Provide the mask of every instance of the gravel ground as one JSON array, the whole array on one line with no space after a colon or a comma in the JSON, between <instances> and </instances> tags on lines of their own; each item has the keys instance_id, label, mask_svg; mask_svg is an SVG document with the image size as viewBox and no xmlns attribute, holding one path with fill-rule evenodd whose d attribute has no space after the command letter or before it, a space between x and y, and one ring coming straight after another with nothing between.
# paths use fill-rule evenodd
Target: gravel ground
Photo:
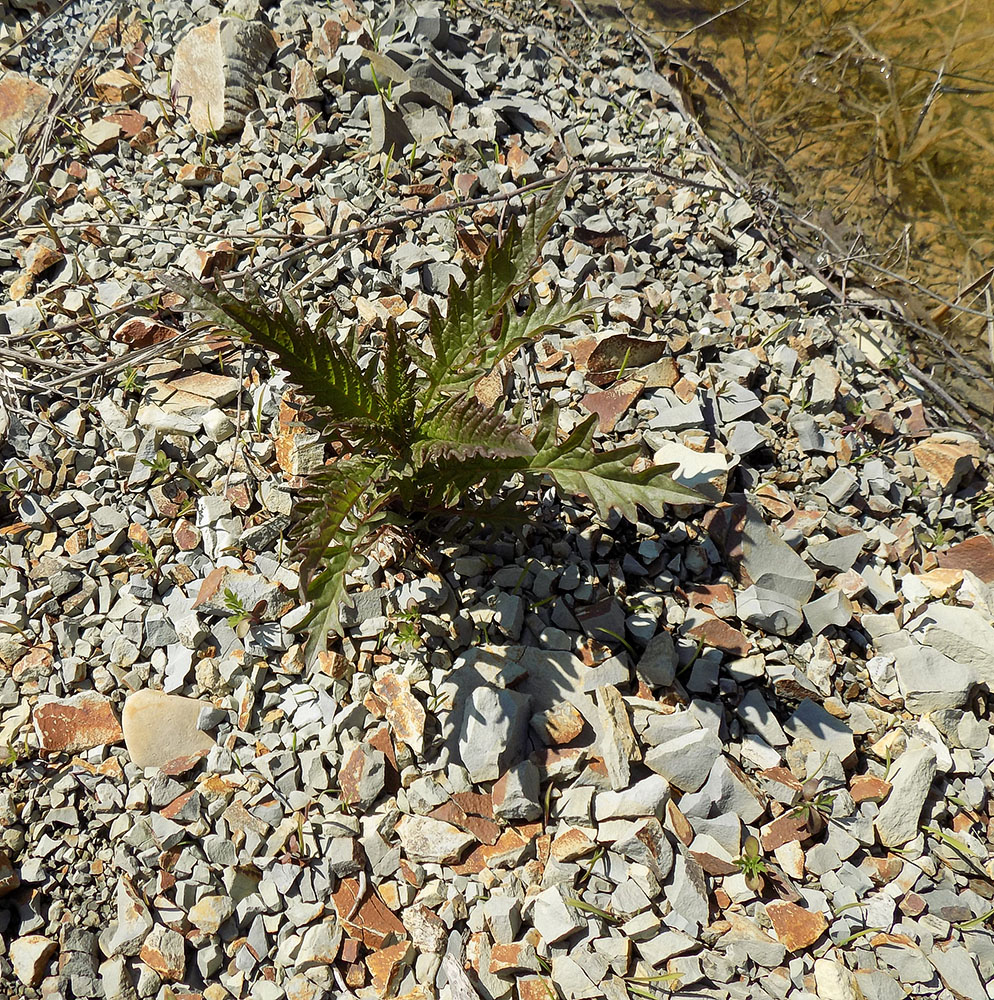
<instances>
[{"instance_id":1,"label":"gravel ground","mask_svg":"<svg viewBox=\"0 0 994 1000\"><path fill-rule=\"evenodd\" d=\"M3 448L0 488L0 997L307 1000L345 996L515 1000L659 997L982 1000L994 996L994 778L989 693L994 684L994 550L987 452L889 364L893 330L836 307L822 282L798 268L698 141L670 86L621 35L592 39L559 8L481 7L334 2L217 5L138 1L129 5L72 4L11 50L40 13L15 8L1 18L0 139ZM384 542L354 579L345 637L308 665L289 533L302 484L326 459L321 441L295 421L292 392L262 354L188 326L155 274L174 269L199 278L251 270L266 289L297 289L309 310L340 306L339 332L378 333L391 317L417 337L460 264L522 208L521 198L462 207L461 200L503 196L575 166L578 173L533 283L536 296L587 289L606 301L599 317L549 336L502 371L494 405L560 403L562 431L596 412L599 447L639 443L645 463L670 464L709 501L653 521L600 520L580 501L544 491L527 499L531 522L520 536Z\"/></svg>"}]
</instances>

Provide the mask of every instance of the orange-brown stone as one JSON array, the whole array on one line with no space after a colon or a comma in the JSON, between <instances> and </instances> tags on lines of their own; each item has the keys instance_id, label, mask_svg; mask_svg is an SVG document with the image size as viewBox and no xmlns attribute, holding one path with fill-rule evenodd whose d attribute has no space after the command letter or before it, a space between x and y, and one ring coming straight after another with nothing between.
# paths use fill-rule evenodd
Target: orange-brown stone
<instances>
[{"instance_id":1,"label":"orange-brown stone","mask_svg":"<svg viewBox=\"0 0 994 1000\"><path fill-rule=\"evenodd\" d=\"M69 698L45 703L35 708L33 718L35 728L42 749L51 752L79 753L96 747L118 742L123 739L122 729L109 699L93 691Z\"/></svg>"},{"instance_id":2,"label":"orange-brown stone","mask_svg":"<svg viewBox=\"0 0 994 1000\"><path fill-rule=\"evenodd\" d=\"M891 783L872 775L858 775L853 778L850 785L850 792L854 801L858 804L865 801L876 802L881 802L886 799L892 788Z\"/></svg>"},{"instance_id":3,"label":"orange-brown stone","mask_svg":"<svg viewBox=\"0 0 994 1000\"><path fill-rule=\"evenodd\" d=\"M786 900L777 900L766 904L766 911L777 939L792 953L813 945L827 928L827 921L823 913L806 909Z\"/></svg>"}]
</instances>

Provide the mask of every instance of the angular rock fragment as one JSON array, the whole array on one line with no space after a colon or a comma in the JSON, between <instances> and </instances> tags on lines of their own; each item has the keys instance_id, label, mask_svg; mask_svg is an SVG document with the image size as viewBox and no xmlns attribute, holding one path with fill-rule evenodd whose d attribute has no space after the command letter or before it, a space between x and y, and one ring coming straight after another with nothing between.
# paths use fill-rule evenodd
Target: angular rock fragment
<instances>
[{"instance_id":1,"label":"angular rock fragment","mask_svg":"<svg viewBox=\"0 0 994 1000\"><path fill-rule=\"evenodd\" d=\"M465 704L458 744L460 757L474 782L495 780L506 770L521 759L530 715L530 698L512 690L481 686L474 689Z\"/></svg>"},{"instance_id":2,"label":"angular rock fragment","mask_svg":"<svg viewBox=\"0 0 994 1000\"><path fill-rule=\"evenodd\" d=\"M498 779L491 791L494 813L496 817L510 821L531 821L539 818L542 814L542 807L540 799L540 780L538 770L531 761L523 761L513 767Z\"/></svg>"},{"instance_id":3,"label":"angular rock fragment","mask_svg":"<svg viewBox=\"0 0 994 1000\"><path fill-rule=\"evenodd\" d=\"M0 151L5 151L24 133L39 123L53 95L50 89L22 74L8 71L0 79Z\"/></svg>"},{"instance_id":4,"label":"angular rock fragment","mask_svg":"<svg viewBox=\"0 0 994 1000\"><path fill-rule=\"evenodd\" d=\"M975 669L978 680L994 688L994 629L986 617L976 609L953 606L935 602L906 624L905 630L924 645L931 647L960 664Z\"/></svg>"},{"instance_id":5,"label":"angular rock fragment","mask_svg":"<svg viewBox=\"0 0 994 1000\"><path fill-rule=\"evenodd\" d=\"M561 883L544 890L534 900L531 922L547 945L552 945L564 940L586 926L586 919L581 910L566 902L575 896Z\"/></svg>"},{"instance_id":6,"label":"angular rock fragment","mask_svg":"<svg viewBox=\"0 0 994 1000\"><path fill-rule=\"evenodd\" d=\"M894 668L906 707L917 714L963 707L967 702L971 692L976 687L976 675L973 669L953 660L931 647L913 645L895 650L894 656Z\"/></svg>"},{"instance_id":7,"label":"angular rock fragment","mask_svg":"<svg viewBox=\"0 0 994 1000\"><path fill-rule=\"evenodd\" d=\"M682 791L695 792L705 783L715 761L721 753L721 743L710 729L698 728L693 731L657 745L647 752L645 759L645 765L662 776L672 785Z\"/></svg>"},{"instance_id":8,"label":"angular rock fragment","mask_svg":"<svg viewBox=\"0 0 994 1000\"><path fill-rule=\"evenodd\" d=\"M185 975L185 942L183 936L177 932L158 924L146 937L140 950L140 957L142 961L167 981L180 981Z\"/></svg>"},{"instance_id":9,"label":"angular rock fragment","mask_svg":"<svg viewBox=\"0 0 994 1000\"><path fill-rule=\"evenodd\" d=\"M828 925L824 914L819 911L812 911L786 900L776 900L766 904L766 911L776 936L791 953L811 947L825 931Z\"/></svg>"},{"instance_id":10,"label":"angular rock fragment","mask_svg":"<svg viewBox=\"0 0 994 1000\"><path fill-rule=\"evenodd\" d=\"M396 738L406 743L418 754L423 753L424 735L426 716L424 708L412 692L410 681L395 674L388 674L374 682L374 690L386 703L385 714Z\"/></svg>"},{"instance_id":11,"label":"angular rock fragment","mask_svg":"<svg viewBox=\"0 0 994 1000\"><path fill-rule=\"evenodd\" d=\"M15 974L22 984L29 987L36 986L42 979L49 960L58 947L56 942L36 933L16 938L10 945L9 957Z\"/></svg>"},{"instance_id":12,"label":"angular rock fragment","mask_svg":"<svg viewBox=\"0 0 994 1000\"><path fill-rule=\"evenodd\" d=\"M397 831L406 857L413 862L442 864L456 862L471 845L476 842L477 838L444 821L422 816L403 816L397 826Z\"/></svg>"},{"instance_id":13,"label":"angular rock fragment","mask_svg":"<svg viewBox=\"0 0 994 1000\"><path fill-rule=\"evenodd\" d=\"M929 439L914 446L912 452L918 465L925 470L931 480L948 493L955 493L961 483L972 477L979 451L976 441L967 435L950 432L932 435Z\"/></svg>"},{"instance_id":14,"label":"angular rock fragment","mask_svg":"<svg viewBox=\"0 0 994 1000\"><path fill-rule=\"evenodd\" d=\"M874 826L882 844L889 847L900 847L918 835L921 812L936 773L936 754L931 748L905 751L899 758L889 780L892 786L891 792L874 819Z\"/></svg>"},{"instance_id":15,"label":"angular rock fragment","mask_svg":"<svg viewBox=\"0 0 994 1000\"><path fill-rule=\"evenodd\" d=\"M703 870L698 862L682 854L676 854L671 881L665 888L666 897L672 907L672 911L666 918L666 922L672 927L696 937L709 921L709 898L706 880Z\"/></svg>"},{"instance_id":16,"label":"angular rock fragment","mask_svg":"<svg viewBox=\"0 0 994 1000\"><path fill-rule=\"evenodd\" d=\"M616 687L606 684L597 689L597 698L601 724L599 734L600 748L612 787L616 792L625 788L630 784L630 764L641 756L635 736L632 730L626 706Z\"/></svg>"},{"instance_id":17,"label":"angular rock fragment","mask_svg":"<svg viewBox=\"0 0 994 1000\"><path fill-rule=\"evenodd\" d=\"M831 715L816 702L806 698L783 726L784 730L793 741L821 755L828 753L834 754L844 763L852 758L856 752L852 731L842 722Z\"/></svg>"},{"instance_id":18,"label":"angular rock fragment","mask_svg":"<svg viewBox=\"0 0 994 1000\"><path fill-rule=\"evenodd\" d=\"M230 918L234 911L234 902L230 897L218 895L209 895L201 898L188 912L188 918L193 925L208 934L217 934L222 924Z\"/></svg>"}]
</instances>

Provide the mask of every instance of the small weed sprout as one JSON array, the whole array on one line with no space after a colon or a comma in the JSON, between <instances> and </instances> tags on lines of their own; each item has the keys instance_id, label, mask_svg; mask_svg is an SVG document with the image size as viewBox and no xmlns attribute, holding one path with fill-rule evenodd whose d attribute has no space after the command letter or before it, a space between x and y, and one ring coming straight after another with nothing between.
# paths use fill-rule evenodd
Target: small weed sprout
<instances>
[{"instance_id":1,"label":"small weed sprout","mask_svg":"<svg viewBox=\"0 0 994 1000\"><path fill-rule=\"evenodd\" d=\"M763 877L767 870L767 865L760 853L760 844L756 837L748 836L744 844L741 856L733 862L743 874L748 888L758 894L762 892L765 883Z\"/></svg>"}]
</instances>

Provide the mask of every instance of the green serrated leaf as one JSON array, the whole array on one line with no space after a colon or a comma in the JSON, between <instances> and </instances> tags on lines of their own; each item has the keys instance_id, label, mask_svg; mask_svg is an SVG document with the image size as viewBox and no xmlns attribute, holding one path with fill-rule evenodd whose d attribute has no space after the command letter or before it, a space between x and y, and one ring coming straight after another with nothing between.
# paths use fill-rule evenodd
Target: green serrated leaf
<instances>
[{"instance_id":1,"label":"green serrated leaf","mask_svg":"<svg viewBox=\"0 0 994 1000\"><path fill-rule=\"evenodd\" d=\"M561 491L587 497L605 520L613 508L634 523L638 518L636 506L640 506L655 516L661 516L664 504L689 504L705 502L700 494L675 482L668 473L672 466L651 468L635 473L630 466L640 450L637 444L600 453L594 450L593 437L598 417L593 415L581 422L563 442L557 443L558 407L551 403L543 410L535 438L536 454L529 464L531 470L544 472L552 475Z\"/></svg>"},{"instance_id":2,"label":"green serrated leaf","mask_svg":"<svg viewBox=\"0 0 994 1000\"><path fill-rule=\"evenodd\" d=\"M308 590L308 597L311 603L311 608L303 624L309 631L304 653L307 662L311 662L326 649L328 634L342 634L340 611L342 604L347 601L346 579L349 572L361 565L362 560L349 544L341 544L325 550L323 561L325 568L312 582Z\"/></svg>"},{"instance_id":3,"label":"green serrated leaf","mask_svg":"<svg viewBox=\"0 0 994 1000\"><path fill-rule=\"evenodd\" d=\"M381 471L382 463L360 458L352 458L339 461L311 477L300 511L303 516L300 535L302 542L297 548L302 557L299 573L306 589L316 568L325 561L326 553L334 548L347 521L358 521L361 516L356 511L361 499L370 493Z\"/></svg>"},{"instance_id":4,"label":"green serrated leaf","mask_svg":"<svg viewBox=\"0 0 994 1000\"><path fill-rule=\"evenodd\" d=\"M443 388L446 393L465 391L479 379L480 375L489 372L502 360L520 347L534 342L550 330L556 329L595 313L601 304L599 300L585 300L581 294L565 301L557 295L547 303L533 302L527 310L519 315L507 308L507 319L499 329L494 329L482 343L477 354L469 360L470 371L462 378L454 374L445 380Z\"/></svg>"},{"instance_id":5,"label":"green serrated leaf","mask_svg":"<svg viewBox=\"0 0 994 1000\"><path fill-rule=\"evenodd\" d=\"M186 277L177 275L161 275L163 283L186 298L189 306L202 314L219 328L273 352L291 378L334 421L353 422L358 429L384 426L384 407L371 378L359 366L353 357L335 342L310 330L286 300L274 307L267 306L255 292L248 292L245 300L225 291L211 291Z\"/></svg>"},{"instance_id":6,"label":"green serrated leaf","mask_svg":"<svg viewBox=\"0 0 994 1000\"><path fill-rule=\"evenodd\" d=\"M486 408L470 398L464 398L442 407L432 418L422 424L418 432L419 437L412 446L412 455L417 466L443 461L462 462L478 458L492 459L527 458L534 455L534 447L520 429L494 410Z\"/></svg>"},{"instance_id":7,"label":"green serrated leaf","mask_svg":"<svg viewBox=\"0 0 994 1000\"><path fill-rule=\"evenodd\" d=\"M396 429L402 433L409 430L414 418L415 391L416 379L411 367L411 360L405 340L398 331L395 321L391 318L388 323L384 340L383 355L379 385L384 404Z\"/></svg>"},{"instance_id":8,"label":"green serrated leaf","mask_svg":"<svg viewBox=\"0 0 994 1000\"><path fill-rule=\"evenodd\" d=\"M464 264L464 281L461 285L453 278L449 284L446 314L444 319L437 308L429 307L429 338L434 356L430 360L422 353L415 359L428 376L424 393L424 407L430 409L440 393L452 392L475 372L477 378L484 373L473 363L488 346L501 344L505 339L505 328L509 322L504 308L512 297L528 282L545 238L559 214L559 206L572 175L567 174L551 186L548 196L532 208L525 216L523 224L513 219L503 241L491 243L479 265Z\"/></svg>"}]
</instances>

